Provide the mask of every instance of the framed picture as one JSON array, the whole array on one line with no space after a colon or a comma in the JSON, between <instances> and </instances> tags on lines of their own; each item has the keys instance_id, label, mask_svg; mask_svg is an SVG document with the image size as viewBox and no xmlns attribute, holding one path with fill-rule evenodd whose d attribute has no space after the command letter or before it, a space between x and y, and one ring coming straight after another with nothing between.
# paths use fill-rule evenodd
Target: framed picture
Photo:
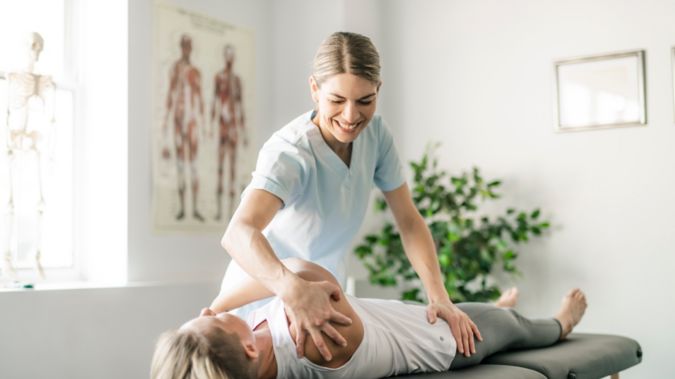
<instances>
[{"instance_id":1,"label":"framed picture","mask_svg":"<svg viewBox=\"0 0 675 379\"><path fill-rule=\"evenodd\" d=\"M220 233L225 229L255 166L257 151L247 143L255 133L255 66L255 36L253 30L231 24L219 19L161 2L155 2L154 26L155 24L153 58L154 122L151 126L151 137L154 226L156 232L170 232Z\"/></svg>"},{"instance_id":2,"label":"framed picture","mask_svg":"<svg viewBox=\"0 0 675 379\"><path fill-rule=\"evenodd\" d=\"M624 52L568 59L555 62L557 130L564 131L593 130L605 128L646 125L644 50Z\"/></svg>"}]
</instances>

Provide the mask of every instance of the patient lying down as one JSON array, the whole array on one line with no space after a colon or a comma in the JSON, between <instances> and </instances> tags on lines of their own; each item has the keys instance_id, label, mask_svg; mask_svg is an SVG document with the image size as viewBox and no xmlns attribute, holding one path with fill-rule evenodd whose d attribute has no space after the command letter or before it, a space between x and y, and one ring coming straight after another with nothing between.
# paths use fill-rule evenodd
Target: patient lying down
<instances>
[{"instance_id":1,"label":"patient lying down","mask_svg":"<svg viewBox=\"0 0 675 379\"><path fill-rule=\"evenodd\" d=\"M580 320L587 306L585 296L579 289L572 289L563 299L558 313L553 318L533 320L524 317L513 310L483 303L462 303L457 305L475 322L484 340L475 342L476 353L468 357L456 353L456 343L447 325L441 318L434 325L427 322L424 306L408 304L393 300L361 299L342 294L334 304L336 309L352 319L350 326L334 325L347 341L346 347L327 341L333 358L329 361L324 360L310 338L305 340L305 358L297 358L293 322L286 314L283 304L278 298L247 316L246 320L225 312L217 314L207 308L203 309L200 316L187 322L178 329L166 332L159 338L153 358L151 375L153 379L290 378L378 378L408 373L443 371L478 364L487 356L503 350L537 348L551 345L566 337ZM329 272L314 264L297 259L283 261L287 267L307 280L336 282ZM251 280L247 291L236 291L239 297L246 293L257 294L265 291L261 284ZM238 304L259 300L259 294L247 299L222 299L225 303Z\"/></svg>"}]
</instances>

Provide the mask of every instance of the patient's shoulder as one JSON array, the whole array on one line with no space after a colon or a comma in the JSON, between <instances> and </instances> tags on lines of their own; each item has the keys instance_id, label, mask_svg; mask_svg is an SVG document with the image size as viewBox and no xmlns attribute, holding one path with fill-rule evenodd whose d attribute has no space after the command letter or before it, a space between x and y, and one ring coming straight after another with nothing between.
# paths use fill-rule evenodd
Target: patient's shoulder
<instances>
[{"instance_id":1,"label":"patient's shoulder","mask_svg":"<svg viewBox=\"0 0 675 379\"><path fill-rule=\"evenodd\" d=\"M362 341L364 334L364 329L363 324L359 316L350 304L345 294L341 294L340 300L336 301L332 300L334 308L348 317L352 319L352 324L347 326L331 323L336 330L347 340L347 346L341 346L332 341L325 333L322 335L333 357L332 361L327 361L323 358L311 337L308 335L305 341L305 357L313 363L326 367L334 368L339 367L348 362ZM289 331L294 341L296 336L293 325L293 320L289 320Z\"/></svg>"},{"instance_id":2,"label":"patient's shoulder","mask_svg":"<svg viewBox=\"0 0 675 379\"><path fill-rule=\"evenodd\" d=\"M345 294L340 290L340 297L338 301L331 299L334 309L348 317L352 320L352 324L347 326L332 323L333 327L347 340L347 346L343 347L335 343L324 333L322 334L323 338L332 354L333 358L330 362L325 361L316 347L312 338L308 335L306 339L304 348L306 357L312 362L327 367L337 367L343 364L349 360L361 342L364 334L363 325L359 316L350 304ZM336 285L339 287L339 284L333 275L326 269L314 263L295 258L287 258L282 261L289 269L305 280L312 282L321 281L327 281ZM288 319L291 336L295 341L296 336L295 332L294 321L289 317Z\"/></svg>"}]
</instances>

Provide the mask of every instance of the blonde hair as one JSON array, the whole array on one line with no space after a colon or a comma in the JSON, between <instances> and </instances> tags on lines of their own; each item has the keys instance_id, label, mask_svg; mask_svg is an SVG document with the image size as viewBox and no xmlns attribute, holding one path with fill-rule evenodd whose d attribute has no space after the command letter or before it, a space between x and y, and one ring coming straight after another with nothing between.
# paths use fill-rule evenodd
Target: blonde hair
<instances>
[{"instance_id":1,"label":"blonde hair","mask_svg":"<svg viewBox=\"0 0 675 379\"><path fill-rule=\"evenodd\" d=\"M346 32L337 32L332 34L322 42L317 51L313 61L313 76L318 85L320 85L331 76L346 73L350 73L358 76L370 81L376 85L380 85L380 65L378 52L374 45L368 37L356 33Z\"/></svg>"},{"instance_id":2,"label":"blonde hair","mask_svg":"<svg viewBox=\"0 0 675 379\"><path fill-rule=\"evenodd\" d=\"M255 366L247 357L239 339L235 334L229 334L220 329L215 329L207 333L200 333L193 330L173 330L163 333L157 342L151 365L151 379L255 379Z\"/></svg>"}]
</instances>

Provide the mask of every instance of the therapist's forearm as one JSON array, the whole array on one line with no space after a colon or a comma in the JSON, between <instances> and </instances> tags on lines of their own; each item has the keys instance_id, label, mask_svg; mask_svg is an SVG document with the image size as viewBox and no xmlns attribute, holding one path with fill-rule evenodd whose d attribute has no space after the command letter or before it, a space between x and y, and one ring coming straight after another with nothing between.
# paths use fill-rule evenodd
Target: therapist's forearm
<instances>
[{"instance_id":1,"label":"therapist's forearm","mask_svg":"<svg viewBox=\"0 0 675 379\"><path fill-rule=\"evenodd\" d=\"M446 290L437 257L435 245L433 239L429 230L421 215L417 214L407 223L399 226L401 236L405 252L411 264L420 278L426 291L429 302L449 301L449 297Z\"/></svg>"},{"instance_id":2,"label":"therapist's forearm","mask_svg":"<svg viewBox=\"0 0 675 379\"><path fill-rule=\"evenodd\" d=\"M276 255L265 237L260 230L255 227L242 222L238 222L234 221L228 228L222 240L222 245L237 263L254 279L258 281L271 292L283 299L288 292L302 280L285 266Z\"/></svg>"}]
</instances>

